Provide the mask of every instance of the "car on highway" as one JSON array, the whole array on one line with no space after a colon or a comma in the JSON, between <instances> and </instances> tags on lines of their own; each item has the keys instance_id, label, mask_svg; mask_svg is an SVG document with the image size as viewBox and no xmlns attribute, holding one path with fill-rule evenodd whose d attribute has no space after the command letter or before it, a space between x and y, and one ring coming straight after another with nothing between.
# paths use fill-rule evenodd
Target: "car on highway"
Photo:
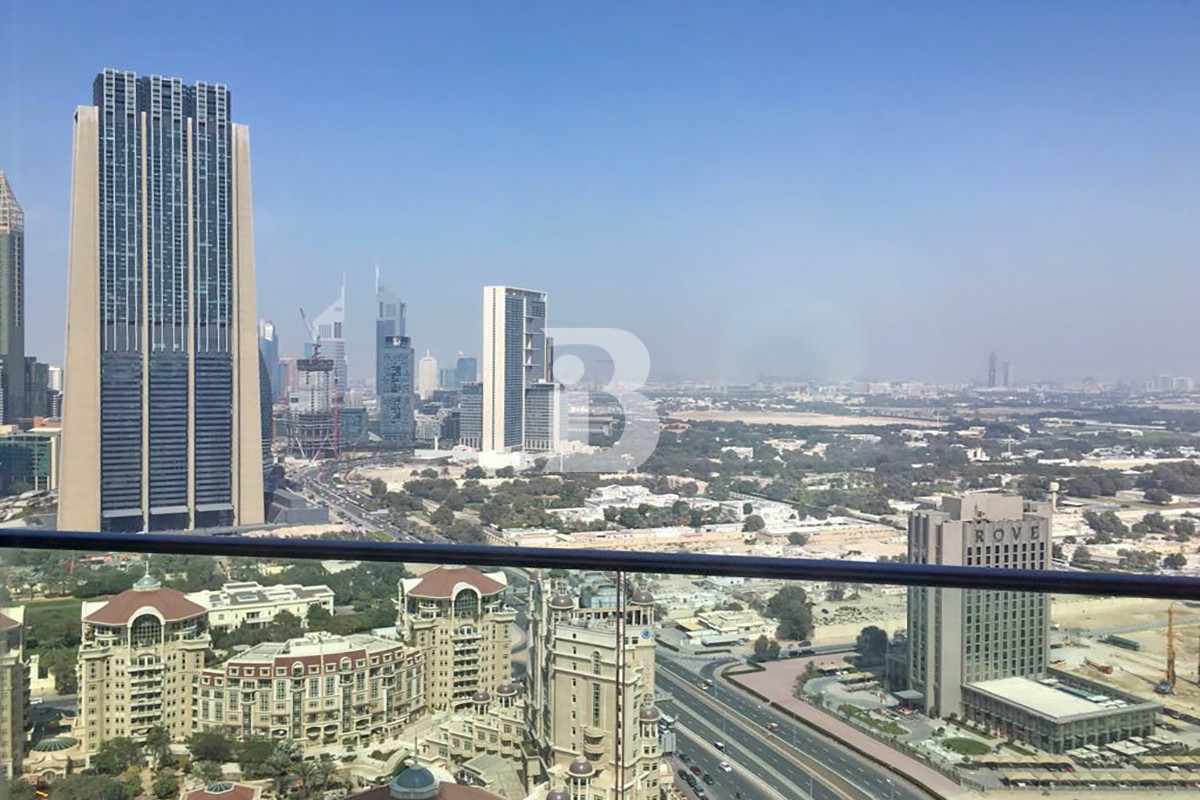
<instances>
[{"instance_id":1,"label":"car on highway","mask_svg":"<svg viewBox=\"0 0 1200 800\"><path fill-rule=\"evenodd\" d=\"M678 769L677 774L681 779L686 780L689 774L683 769Z\"/></svg>"},{"instance_id":2,"label":"car on highway","mask_svg":"<svg viewBox=\"0 0 1200 800\"><path fill-rule=\"evenodd\" d=\"M697 765L693 765L689 768L693 774L698 775L702 774L703 770Z\"/></svg>"},{"instance_id":3,"label":"car on highway","mask_svg":"<svg viewBox=\"0 0 1200 800\"><path fill-rule=\"evenodd\" d=\"M711 774L705 773L702 779L706 784L711 785L716 781Z\"/></svg>"},{"instance_id":4,"label":"car on highway","mask_svg":"<svg viewBox=\"0 0 1200 800\"><path fill-rule=\"evenodd\" d=\"M779 732L779 724L775 722L769 722L766 726L767 730L771 732Z\"/></svg>"},{"instance_id":5,"label":"car on highway","mask_svg":"<svg viewBox=\"0 0 1200 800\"><path fill-rule=\"evenodd\" d=\"M713 742L714 747L721 752L725 752L726 746L724 742L718 740Z\"/></svg>"},{"instance_id":6,"label":"car on highway","mask_svg":"<svg viewBox=\"0 0 1200 800\"><path fill-rule=\"evenodd\" d=\"M731 772L732 768L730 764L726 761L720 761L718 767L723 771L727 773Z\"/></svg>"},{"instance_id":7,"label":"car on highway","mask_svg":"<svg viewBox=\"0 0 1200 800\"><path fill-rule=\"evenodd\" d=\"M691 762L691 757L686 753L678 753L679 760L683 763L687 764Z\"/></svg>"}]
</instances>

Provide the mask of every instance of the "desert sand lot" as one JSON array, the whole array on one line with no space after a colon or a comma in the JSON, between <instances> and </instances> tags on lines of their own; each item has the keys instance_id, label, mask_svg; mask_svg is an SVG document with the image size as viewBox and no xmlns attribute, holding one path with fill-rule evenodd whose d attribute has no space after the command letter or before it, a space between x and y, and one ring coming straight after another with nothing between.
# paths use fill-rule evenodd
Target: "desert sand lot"
<instances>
[{"instance_id":1,"label":"desert sand lot","mask_svg":"<svg viewBox=\"0 0 1200 800\"><path fill-rule=\"evenodd\" d=\"M866 426L936 426L942 423L924 419L911 419L898 417L835 415L812 412L775 412L744 410L730 410L728 411L685 411L669 413L670 418L695 421L740 422L747 424L758 424L789 425L801 427L843 427Z\"/></svg>"}]
</instances>

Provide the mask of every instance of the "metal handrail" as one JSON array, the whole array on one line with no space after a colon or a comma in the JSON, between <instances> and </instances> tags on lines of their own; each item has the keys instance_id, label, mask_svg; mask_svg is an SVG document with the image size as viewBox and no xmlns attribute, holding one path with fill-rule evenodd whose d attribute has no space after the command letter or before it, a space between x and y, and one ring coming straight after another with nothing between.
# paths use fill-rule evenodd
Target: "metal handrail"
<instances>
[{"instance_id":1,"label":"metal handrail","mask_svg":"<svg viewBox=\"0 0 1200 800\"><path fill-rule=\"evenodd\" d=\"M0 529L0 548L19 548L260 558L349 560L469 565L479 567L504 567L615 571L914 586L1043 592L1103 596L1123 596L1200 601L1200 578L1126 573L1049 571L772 557L630 552L618 550L541 548L390 542L264 538L172 533L91 533L42 530Z\"/></svg>"}]
</instances>

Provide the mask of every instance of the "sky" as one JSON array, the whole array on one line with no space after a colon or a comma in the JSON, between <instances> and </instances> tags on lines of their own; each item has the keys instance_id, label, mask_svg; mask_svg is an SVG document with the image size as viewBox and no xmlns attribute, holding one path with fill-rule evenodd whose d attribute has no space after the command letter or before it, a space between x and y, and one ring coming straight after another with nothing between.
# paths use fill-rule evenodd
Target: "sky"
<instances>
[{"instance_id":1,"label":"sky","mask_svg":"<svg viewBox=\"0 0 1200 800\"><path fill-rule=\"evenodd\" d=\"M352 381L372 374L373 267L406 302L414 347L446 364L460 352L478 355L483 285L507 284L548 291L554 326L623 328L643 339L650 353L652 376L741 381L766 373L833 379L983 380L990 350L1012 363L1013 380L1140 379L1161 373L1200 376L1200 4L1193 2L739 2L360 2L356 3L205 3L0 3L0 162L26 212L28 351L53 364L62 361L73 108L90 102L92 78L105 66L229 85L234 119L251 129L259 312L279 325L283 354L299 354L304 334L298 308L317 315L347 282L347 347Z\"/></svg>"}]
</instances>

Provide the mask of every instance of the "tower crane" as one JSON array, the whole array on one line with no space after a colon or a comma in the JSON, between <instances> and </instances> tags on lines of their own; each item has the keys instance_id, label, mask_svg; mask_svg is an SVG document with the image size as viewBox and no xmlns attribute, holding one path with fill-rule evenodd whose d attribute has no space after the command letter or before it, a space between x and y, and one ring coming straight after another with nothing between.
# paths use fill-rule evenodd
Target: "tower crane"
<instances>
[{"instance_id":1,"label":"tower crane","mask_svg":"<svg viewBox=\"0 0 1200 800\"><path fill-rule=\"evenodd\" d=\"M1176 679L1175 648L1174 619L1175 603L1172 603L1167 612L1168 617L1166 655L1166 670L1163 680L1155 687L1155 691L1160 694L1174 694Z\"/></svg>"}]
</instances>

